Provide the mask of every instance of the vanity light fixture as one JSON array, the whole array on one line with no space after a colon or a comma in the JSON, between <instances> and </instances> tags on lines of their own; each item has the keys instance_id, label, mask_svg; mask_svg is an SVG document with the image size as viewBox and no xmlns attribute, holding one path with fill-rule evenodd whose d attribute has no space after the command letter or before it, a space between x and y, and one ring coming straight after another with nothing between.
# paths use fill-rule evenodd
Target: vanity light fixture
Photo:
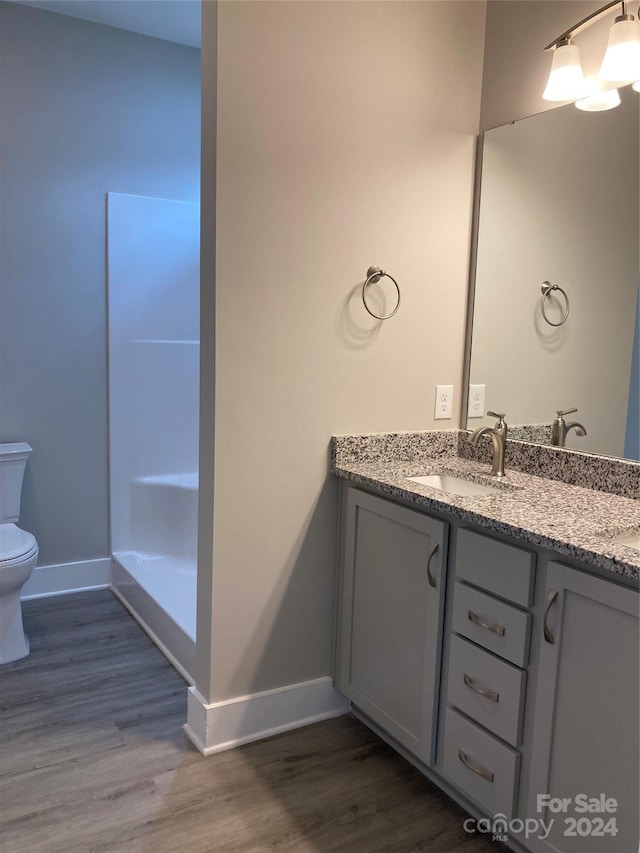
<instances>
[{"instance_id":1,"label":"vanity light fixture","mask_svg":"<svg viewBox=\"0 0 640 853\"><path fill-rule=\"evenodd\" d=\"M550 75L542 98L549 101L563 101L586 97L588 93L587 85L581 64L579 49L569 37L560 41L554 50Z\"/></svg>"},{"instance_id":2,"label":"vanity light fixture","mask_svg":"<svg viewBox=\"0 0 640 853\"><path fill-rule=\"evenodd\" d=\"M598 76L601 80L609 82L622 81L627 81L631 82L640 80L640 31L633 15L626 14L624 1L622 7L622 14L615 18L615 22L610 31L608 45Z\"/></svg>"},{"instance_id":3,"label":"vanity light fixture","mask_svg":"<svg viewBox=\"0 0 640 853\"><path fill-rule=\"evenodd\" d=\"M594 85L585 79L580 60L579 48L573 41L574 37L613 11L614 7L621 6L621 13L616 18L610 31L608 46L597 79L607 84L616 83L623 85L633 84L634 91L640 91L640 29L634 16L628 13L626 0L613 0L577 23L546 46L545 51L553 50L552 67L543 98L550 101L574 101L579 109L593 111L610 109L620 104L619 92L614 88L605 88L598 84Z\"/></svg>"}]
</instances>

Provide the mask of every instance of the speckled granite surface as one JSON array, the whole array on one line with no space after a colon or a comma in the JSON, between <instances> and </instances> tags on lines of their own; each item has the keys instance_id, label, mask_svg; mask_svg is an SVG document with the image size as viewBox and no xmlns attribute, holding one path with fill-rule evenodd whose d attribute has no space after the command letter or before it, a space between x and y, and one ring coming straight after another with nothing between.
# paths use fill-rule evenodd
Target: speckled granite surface
<instances>
[{"instance_id":1,"label":"speckled granite surface","mask_svg":"<svg viewBox=\"0 0 640 853\"><path fill-rule=\"evenodd\" d=\"M551 479L593 490L608 492L633 499L640 499L640 462L586 453L570 449L529 443L523 440L507 439L504 468ZM492 449L489 437L482 438L474 448L466 431L455 429L438 431L362 434L333 436L331 446L331 464L335 467L343 462L412 461L420 459L441 458L452 455L478 462L490 464Z\"/></svg>"},{"instance_id":2,"label":"speckled granite surface","mask_svg":"<svg viewBox=\"0 0 640 853\"><path fill-rule=\"evenodd\" d=\"M409 501L421 508L446 513L482 528L516 538L628 578L640 585L640 550L613 541L616 535L640 532L640 501L603 491L598 491L511 469L507 460L505 479L499 482L489 476L487 464L456 455L458 436L467 434L455 430L443 432L386 434L378 436L337 436L332 439L332 473L353 483L400 500ZM498 486L502 494L488 496L462 497L410 482L406 478L446 472L477 482ZM411 435L419 437L414 455Z\"/></svg>"},{"instance_id":3,"label":"speckled granite surface","mask_svg":"<svg viewBox=\"0 0 640 853\"><path fill-rule=\"evenodd\" d=\"M505 454L505 470L515 470L599 491L608 492L633 499L640 499L640 462L586 453L566 448L547 446L508 439ZM492 452L490 439L482 438L474 448L470 443L466 432L459 431L458 455L471 461L490 462Z\"/></svg>"},{"instance_id":4,"label":"speckled granite surface","mask_svg":"<svg viewBox=\"0 0 640 853\"><path fill-rule=\"evenodd\" d=\"M551 445L552 437L552 423L543 424L509 425L508 428L510 438L519 441L533 442L538 444Z\"/></svg>"},{"instance_id":5,"label":"speckled granite surface","mask_svg":"<svg viewBox=\"0 0 640 853\"><path fill-rule=\"evenodd\" d=\"M332 468L345 462L367 462L380 460L401 462L422 459L442 458L458 454L459 437L461 430L361 434L333 436L331 442L331 462Z\"/></svg>"}]
</instances>

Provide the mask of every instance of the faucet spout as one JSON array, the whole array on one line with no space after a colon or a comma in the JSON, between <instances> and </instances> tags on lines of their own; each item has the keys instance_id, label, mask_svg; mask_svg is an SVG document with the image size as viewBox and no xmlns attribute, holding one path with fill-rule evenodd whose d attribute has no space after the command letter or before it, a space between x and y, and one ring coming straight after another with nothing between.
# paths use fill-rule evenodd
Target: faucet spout
<instances>
[{"instance_id":1,"label":"faucet spout","mask_svg":"<svg viewBox=\"0 0 640 853\"><path fill-rule=\"evenodd\" d=\"M480 427L476 429L470 434L469 439L472 445L476 445L480 437L484 435L493 435L494 431L492 427L487 426L483 427Z\"/></svg>"},{"instance_id":2,"label":"faucet spout","mask_svg":"<svg viewBox=\"0 0 640 853\"><path fill-rule=\"evenodd\" d=\"M565 438L571 429L575 429L576 435L582 437L587 435L587 431L583 424L576 422L572 422L567 424L565 428Z\"/></svg>"}]
</instances>

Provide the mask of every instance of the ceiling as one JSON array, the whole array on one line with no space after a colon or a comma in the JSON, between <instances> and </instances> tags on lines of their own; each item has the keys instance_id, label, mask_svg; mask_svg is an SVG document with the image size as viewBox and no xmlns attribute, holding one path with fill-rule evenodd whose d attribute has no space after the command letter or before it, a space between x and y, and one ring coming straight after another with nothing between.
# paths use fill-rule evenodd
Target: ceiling
<instances>
[{"instance_id":1,"label":"ceiling","mask_svg":"<svg viewBox=\"0 0 640 853\"><path fill-rule=\"evenodd\" d=\"M199 48L201 43L201 0L12 0L22 4L127 30L165 40Z\"/></svg>"}]
</instances>

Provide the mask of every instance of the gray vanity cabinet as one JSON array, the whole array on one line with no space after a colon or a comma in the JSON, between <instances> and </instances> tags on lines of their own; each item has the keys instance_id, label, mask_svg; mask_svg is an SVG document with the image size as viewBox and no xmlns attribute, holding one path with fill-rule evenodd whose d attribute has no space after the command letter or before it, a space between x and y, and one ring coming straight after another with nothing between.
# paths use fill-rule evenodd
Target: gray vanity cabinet
<instances>
[{"instance_id":1,"label":"gray vanity cabinet","mask_svg":"<svg viewBox=\"0 0 640 853\"><path fill-rule=\"evenodd\" d=\"M532 759L527 812L529 818L555 819L547 842L533 841L534 850L568 853L634 853L638 852L639 787L640 760L639 743L640 713L638 592L552 561L547 570L543 615L538 638L539 668L536 688ZM617 800L617 811L583 811L575 796L579 793L592 798L603 796ZM538 795L568 799L566 810L539 809ZM615 818L608 828L617 830L616 836L607 831L608 819Z\"/></svg>"},{"instance_id":2,"label":"gray vanity cabinet","mask_svg":"<svg viewBox=\"0 0 640 853\"><path fill-rule=\"evenodd\" d=\"M434 756L436 711L438 698L448 525L443 521L355 489L347 489L343 510L339 626L336 684L355 706L425 764L432 765Z\"/></svg>"},{"instance_id":3,"label":"gray vanity cabinet","mask_svg":"<svg viewBox=\"0 0 640 853\"><path fill-rule=\"evenodd\" d=\"M640 627L638 590L556 561L551 552L523 547L489 533L446 521L346 485L343 490L335 683L365 720L400 749L418 758L426 773L474 813L510 820L508 846L531 853L639 853L640 796ZM447 566L448 539L455 557Z\"/></svg>"}]
</instances>

